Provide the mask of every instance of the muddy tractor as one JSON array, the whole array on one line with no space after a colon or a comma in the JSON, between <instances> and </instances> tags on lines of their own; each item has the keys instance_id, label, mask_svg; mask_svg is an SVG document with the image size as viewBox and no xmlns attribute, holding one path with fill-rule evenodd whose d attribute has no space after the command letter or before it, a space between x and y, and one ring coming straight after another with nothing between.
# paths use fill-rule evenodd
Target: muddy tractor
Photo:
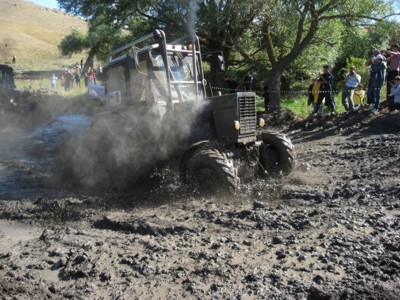
<instances>
[{"instance_id":1,"label":"muddy tractor","mask_svg":"<svg viewBox=\"0 0 400 300\"><path fill-rule=\"evenodd\" d=\"M100 130L103 134L96 139L102 143L95 148L107 153L96 164L97 174L111 171L111 167L125 165L125 171L117 174L124 176L144 172L162 161L178 161L180 175L184 182L193 185L200 191L233 191L238 188L240 183L258 177L263 178L274 175L289 174L294 167L295 155L291 141L282 134L261 130L265 120L257 118L256 107L256 94L252 92L240 92L215 96L206 94L208 86L204 77L202 55L198 37L186 37L168 43L164 31L158 30L110 52L108 65L103 69L103 80L105 92L104 102L107 110L96 117L91 130ZM122 153L114 158L110 153ZM128 159L122 160L120 155L127 155ZM219 64L222 56L218 56Z\"/></svg>"},{"instance_id":2,"label":"muddy tractor","mask_svg":"<svg viewBox=\"0 0 400 300\"><path fill-rule=\"evenodd\" d=\"M7 65L0 65L0 112L9 113L19 113L27 111L33 111L36 107L36 102L31 92L29 91L18 89L15 84L14 77L14 73L13 68Z\"/></svg>"}]
</instances>

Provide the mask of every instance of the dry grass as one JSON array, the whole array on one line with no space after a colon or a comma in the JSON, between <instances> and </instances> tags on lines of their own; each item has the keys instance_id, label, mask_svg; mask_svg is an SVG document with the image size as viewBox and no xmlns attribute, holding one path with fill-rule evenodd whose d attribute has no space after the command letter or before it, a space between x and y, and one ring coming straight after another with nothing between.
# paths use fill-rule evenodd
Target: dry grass
<instances>
[{"instance_id":1,"label":"dry grass","mask_svg":"<svg viewBox=\"0 0 400 300\"><path fill-rule=\"evenodd\" d=\"M86 30L87 26L86 22L80 18L70 15L54 9L48 9L27 1L19 0L0 0L0 64L11 64L13 55L16 55L17 60L13 67L17 73L22 73L31 71L54 70L63 70L65 65L77 62L85 58L85 53L68 57L62 57L57 47L62 38L70 33L73 28Z\"/></svg>"}]
</instances>

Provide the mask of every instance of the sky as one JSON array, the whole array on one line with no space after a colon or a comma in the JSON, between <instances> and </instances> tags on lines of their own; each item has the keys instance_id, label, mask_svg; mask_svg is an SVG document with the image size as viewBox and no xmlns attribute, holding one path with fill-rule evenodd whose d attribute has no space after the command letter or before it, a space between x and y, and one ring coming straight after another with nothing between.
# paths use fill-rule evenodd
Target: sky
<instances>
[{"instance_id":1,"label":"sky","mask_svg":"<svg viewBox=\"0 0 400 300\"><path fill-rule=\"evenodd\" d=\"M25 0L31 2L32 2L45 7L54 8L58 8L58 5L57 0Z\"/></svg>"}]
</instances>

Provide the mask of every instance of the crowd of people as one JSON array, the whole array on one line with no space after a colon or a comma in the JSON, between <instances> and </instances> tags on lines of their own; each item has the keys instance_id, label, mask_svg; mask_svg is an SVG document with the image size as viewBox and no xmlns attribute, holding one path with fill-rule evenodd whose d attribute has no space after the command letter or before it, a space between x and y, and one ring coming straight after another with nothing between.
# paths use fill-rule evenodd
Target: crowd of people
<instances>
[{"instance_id":1,"label":"crowd of people","mask_svg":"<svg viewBox=\"0 0 400 300\"><path fill-rule=\"evenodd\" d=\"M344 76L344 86L341 92L341 102L346 112L353 115L360 107L367 106L370 108L372 113L378 113L381 103L381 90L386 81L386 96L390 114L395 110L400 110L400 49L398 44L392 44L388 50L375 50L373 56L365 62L365 67L369 67L369 76L365 91L362 82L362 78L355 66L351 66ZM335 104L333 85L334 77L329 66L325 65L321 74L312 80L308 90L308 105L312 106L312 114L321 114L326 106L332 115L336 115L336 102ZM250 71L245 75L241 84L230 78L225 80L230 93L241 91L253 91L253 82L254 78ZM266 111L269 105L268 85L263 86L263 93Z\"/></svg>"},{"instance_id":2,"label":"crowd of people","mask_svg":"<svg viewBox=\"0 0 400 300\"><path fill-rule=\"evenodd\" d=\"M387 92L386 97L390 114L395 110L400 110L400 58L399 45L394 44L387 50L375 50L373 56L365 62L365 66L370 68L367 90L365 92L361 81L361 75L358 74L355 66L351 66L346 74L344 79L345 83L341 95L343 108L350 114L355 113L358 108L364 105L370 106L372 114L379 111L381 102L381 90L385 83ZM323 73L318 77L313 79L309 87L309 93L308 104L313 106L312 114L321 113L324 105L328 107L332 114L336 114L335 105L332 86L333 86L333 76L328 65L323 67Z\"/></svg>"},{"instance_id":3,"label":"crowd of people","mask_svg":"<svg viewBox=\"0 0 400 300\"><path fill-rule=\"evenodd\" d=\"M97 70L93 66L89 66L88 71L86 72L82 72L83 66L82 60L80 64L76 63L67 67L64 72L61 76L61 78L59 78L53 73L50 79L52 88L55 89L57 88L57 81L60 80L62 88L67 92L71 90L75 86L79 88L81 85L81 80L83 79L86 88L91 83L96 84L97 76Z\"/></svg>"}]
</instances>

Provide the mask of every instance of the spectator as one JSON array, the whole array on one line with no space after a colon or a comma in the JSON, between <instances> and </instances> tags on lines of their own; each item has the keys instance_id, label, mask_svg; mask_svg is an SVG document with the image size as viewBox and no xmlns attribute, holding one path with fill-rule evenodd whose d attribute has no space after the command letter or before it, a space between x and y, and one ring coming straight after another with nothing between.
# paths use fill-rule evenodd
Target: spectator
<instances>
[{"instance_id":1,"label":"spectator","mask_svg":"<svg viewBox=\"0 0 400 300\"><path fill-rule=\"evenodd\" d=\"M379 49L375 49L373 53L373 56L366 61L365 64L366 67L371 65L374 62L377 55L381 54L381 51Z\"/></svg>"},{"instance_id":2,"label":"spectator","mask_svg":"<svg viewBox=\"0 0 400 300\"><path fill-rule=\"evenodd\" d=\"M13 55L12 62L14 65L16 62L16 57L17 56Z\"/></svg>"},{"instance_id":3,"label":"spectator","mask_svg":"<svg viewBox=\"0 0 400 300\"><path fill-rule=\"evenodd\" d=\"M309 87L308 92L309 90L308 105L312 105L313 110L312 110L313 112L317 110L318 96L319 98L320 88L321 83L319 79L320 78L316 78L312 80L312 82Z\"/></svg>"},{"instance_id":4,"label":"spectator","mask_svg":"<svg viewBox=\"0 0 400 300\"><path fill-rule=\"evenodd\" d=\"M370 79L370 85L368 88L368 96L373 102L373 107L371 111L373 113L378 112L380 105L380 92L383 85L385 81L386 73L386 64L382 61L384 60L382 55L378 54L375 58L373 63L371 64Z\"/></svg>"},{"instance_id":5,"label":"spectator","mask_svg":"<svg viewBox=\"0 0 400 300\"><path fill-rule=\"evenodd\" d=\"M96 84L96 70L93 68L92 67L89 77L89 82L95 84Z\"/></svg>"},{"instance_id":6,"label":"spectator","mask_svg":"<svg viewBox=\"0 0 400 300\"><path fill-rule=\"evenodd\" d=\"M400 111L400 76L396 76L393 81L390 91L390 96L393 97L393 102L391 103L389 103L389 114L396 110L396 109Z\"/></svg>"},{"instance_id":7,"label":"spectator","mask_svg":"<svg viewBox=\"0 0 400 300\"><path fill-rule=\"evenodd\" d=\"M370 105L368 106L373 105L374 101L373 96L371 99L372 92L370 92L371 82L371 77L370 75L368 79L367 92L367 104ZM371 66L372 63L375 62L375 57L380 54L380 50L379 49L375 49L373 53L373 56L366 61L365 64L366 67Z\"/></svg>"},{"instance_id":8,"label":"spectator","mask_svg":"<svg viewBox=\"0 0 400 300\"><path fill-rule=\"evenodd\" d=\"M365 96L365 92L361 83L360 82L354 92L354 101L355 109L357 109L363 105L364 103Z\"/></svg>"},{"instance_id":9,"label":"spectator","mask_svg":"<svg viewBox=\"0 0 400 300\"><path fill-rule=\"evenodd\" d=\"M74 77L75 77L76 86L79 87L80 87L81 75L80 69L78 67L78 69L75 73Z\"/></svg>"},{"instance_id":10,"label":"spectator","mask_svg":"<svg viewBox=\"0 0 400 300\"><path fill-rule=\"evenodd\" d=\"M51 78L51 82L52 88L54 88L55 90L57 83L57 81L58 79L54 73L53 73Z\"/></svg>"},{"instance_id":11,"label":"spectator","mask_svg":"<svg viewBox=\"0 0 400 300\"><path fill-rule=\"evenodd\" d=\"M70 91L71 87L71 82L73 78L73 76L71 72L67 69L66 68L64 75L64 81L65 79L64 86L64 90L67 91L65 92Z\"/></svg>"},{"instance_id":12,"label":"spectator","mask_svg":"<svg viewBox=\"0 0 400 300\"><path fill-rule=\"evenodd\" d=\"M399 45L397 44L393 44L388 51L385 52L389 55L390 55L387 60L387 62L389 65L387 76L387 98L386 98L390 106L391 105L392 105L394 99L393 96L389 96L391 87L391 84L395 77L400 75L400 58Z\"/></svg>"},{"instance_id":13,"label":"spectator","mask_svg":"<svg viewBox=\"0 0 400 300\"><path fill-rule=\"evenodd\" d=\"M356 88L359 84L361 81L361 77L360 75L356 73L356 69L355 66L351 66L349 71L345 76L345 81L346 79L345 85L342 91L342 103L346 111L353 113L355 112L354 107L354 99L353 101L354 92Z\"/></svg>"},{"instance_id":14,"label":"spectator","mask_svg":"<svg viewBox=\"0 0 400 300\"><path fill-rule=\"evenodd\" d=\"M336 114L335 107L335 103L332 90L333 78L333 76L328 65L323 66L323 72L320 76L319 80L321 81L320 91L316 108L313 112L314 113L320 112L321 109L322 111L322 103L325 98L325 105L331 110L331 114L334 115Z\"/></svg>"},{"instance_id":15,"label":"spectator","mask_svg":"<svg viewBox=\"0 0 400 300\"><path fill-rule=\"evenodd\" d=\"M245 76L243 81L244 91L251 91L252 89L253 79L253 75L249 72L251 71L249 71L246 76Z\"/></svg>"}]
</instances>

